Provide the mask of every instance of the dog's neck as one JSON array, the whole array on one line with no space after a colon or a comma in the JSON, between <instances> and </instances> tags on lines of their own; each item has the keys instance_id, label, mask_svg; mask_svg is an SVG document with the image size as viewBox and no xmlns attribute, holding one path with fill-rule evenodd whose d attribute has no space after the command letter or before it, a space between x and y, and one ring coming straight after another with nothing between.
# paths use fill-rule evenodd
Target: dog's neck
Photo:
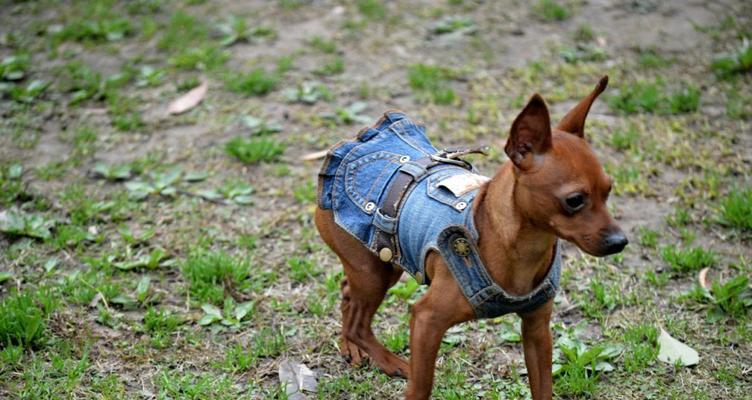
<instances>
[{"instance_id":1,"label":"dog's neck","mask_svg":"<svg viewBox=\"0 0 752 400\"><path fill-rule=\"evenodd\" d=\"M554 247L557 237L553 233L533 224L520 213L514 199L515 178L512 163L506 163L487 184L482 187L474 205L474 221L479 234L478 244L482 259L490 275L504 290L513 295L524 295L533 290L546 276L554 254Z\"/></svg>"}]
</instances>

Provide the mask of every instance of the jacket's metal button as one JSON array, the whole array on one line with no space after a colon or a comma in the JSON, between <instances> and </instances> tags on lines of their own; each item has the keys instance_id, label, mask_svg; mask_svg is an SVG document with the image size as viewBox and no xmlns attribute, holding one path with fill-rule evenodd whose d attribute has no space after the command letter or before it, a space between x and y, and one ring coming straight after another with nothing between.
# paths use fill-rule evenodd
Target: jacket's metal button
<instances>
[{"instance_id":1,"label":"jacket's metal button","mask_svg":"<svg viewBox=\"0 0 752 400\"><path fill-rule=\"evenodd\" d=\"M453 248L456 253L461 256L465 257L469 255L471 250L471 246L468 240L464 238L460 237L453 241Z\"/></svg>"},{"instance_id":2,"label":"jacket's metal button","mask_svg":"<svg viewBox=\"0 0 752 400\"><path fill-rule=\"evenodd\" d=\"M379 257L381 261L386 262L387 262L391 261L393 254L391 249L387 247L383 247L379 252Z\"/></svg>"},{"instance_id":3,"label":"jacket's metal button","mask_svg":"<svg viewBox=\"0 0 752 400\"><path fill-rule=\"evenodd\" d=\"M417 271L414 277L417 283L419 284L423 284L424 280L423 272Z\"/></svg>"},{"instance_id":4,"label":"jacket's metal button","mask_svg":"<svg viewBox=\"0 0 752 400\"><path fill-rule=\"evenodd\" d=\"M465 209L467 207L467 203L465 202L459 202L455 204L455 208L460 211Z\"/></svg>"},{"instance_id":5,"label":"jacket's metal button","mask_svg":"<svg viewBox=\"0 0 752 400\"><path fill-rule=\"evenodd\" d=\"M410 161L410 157L408 156L401 156L399 160L400 163L405 163L409 161Z\"/></svg>"},{"instance_id":6,"label":"jacket's metal button","mask_svg":"<svg viewBox=\"0 0 752 400\"><path fill-rule=\"evenodd\" d=\"M369 211L373 211L375 208L375 203L372 202L368 202L365 206L365 210L371 212Z\"/></svg>"}]
</instances>

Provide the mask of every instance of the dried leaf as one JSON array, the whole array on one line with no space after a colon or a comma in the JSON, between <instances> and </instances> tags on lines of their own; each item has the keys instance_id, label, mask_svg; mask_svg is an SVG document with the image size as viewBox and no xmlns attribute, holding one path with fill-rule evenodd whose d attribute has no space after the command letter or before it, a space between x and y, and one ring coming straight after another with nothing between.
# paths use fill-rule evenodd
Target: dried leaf
<instances>
[{"instance_id":1,"label":"dried leaf","mask_svg":"<svg viewBox=\"0 0 752 400\"><path fill-rule=\"evenodd\" d=\"M305 365L288 361L283 361L279 367L279 379L281 383L285 385L285 390L289 400L301 400L306 398L303 392L315 393L317 390L316 374Z\"/></svg>"},{"instance_id":2,"label":"dried leaf","mask_svg":"<svg viewBox=\"0 0 752 400\"><path fill-rule=\"evenodd\" d=\"M682 366L690 366L698 364L699 360L700 360L698 352L685 344L672 337L662 328L658 337L659 353L657 357L660 361L671 364L678 364Z\"/></svg>"},{"instance_id":3,"label":"dried leaf","mask_svg":"<svg viewBox=\"0 0 752 400\"><path fill-rule=\"evenodd\" d=\"M302 162L303 161L309 161L316 160L322 158L323 158L327 155L328 151L329 150L322 150L315 152L309 153L301 157Z\"/></svg>"},{"instance_id":4,"label":"dried leaf","mask_svg":"<svg viewBox=\"0 0 752 400\"><path fill-rule=\"evenodd\" d=\"M206 82L202 82L199 86L189 91L182 96L173 101L169 106L168 113L174 115L183 113L197 106L204 98L208 90L208 85Z\"/></svg>"},{"instance_id":5,"label":"dried leaf","mask_svg":"<svg viewBox=\"0 0 752 400\"><path fill-rule=\"evenodd\" d=\"M707 268L704 268L699 272L698 279L700 285L703 289L708 290L709 286L707 280L707 274L709 270L709 267L705 267Z\"/></svg>"}]
</instances>

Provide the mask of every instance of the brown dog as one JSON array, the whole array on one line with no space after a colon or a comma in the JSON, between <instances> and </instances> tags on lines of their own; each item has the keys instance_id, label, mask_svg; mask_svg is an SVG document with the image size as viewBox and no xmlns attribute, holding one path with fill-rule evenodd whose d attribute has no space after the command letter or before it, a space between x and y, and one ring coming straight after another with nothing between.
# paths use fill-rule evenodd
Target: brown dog
<instances>
[{"instance_id":1,"label":"brown dog","mask_svg":"<svg viewBox=\"0 0 752 400\"><path fill-rule=\"evenodd\" d=\"M592 92L578 104L552 130L548 109L540 95L535 94L512 124L505 151L511 162L504 163L491 180L482 185L472 204L473 218L479 234L477 248L491 278L511 295L523 295L533 290L546 275L552 262L558 237L572 242L590 255L603 256L620 252L629 242L608 212L606 204L612 184L584 137L585 120L592 103L608 84L605 76ZM427 293L413 306L410 324L410 363L386 349L376 338L371 328L372 319L389 288L398 281L403 271L396 265L383 261L336 223L332 211L318 208L314 219L322 238L341 260L346 277L342 284L342 323L341 352L356 365L367 356L386 374L408 376L406 399L428 399L432 389L436 357L444 334L451 326L477 318L442 256L433 250L425 258L425 272L431 283ZM524 353L533 399L550 399L552 395L552 337L549 324L553 305L552 299L533 311L521 314Z\"/></svg>"}]
</instances>

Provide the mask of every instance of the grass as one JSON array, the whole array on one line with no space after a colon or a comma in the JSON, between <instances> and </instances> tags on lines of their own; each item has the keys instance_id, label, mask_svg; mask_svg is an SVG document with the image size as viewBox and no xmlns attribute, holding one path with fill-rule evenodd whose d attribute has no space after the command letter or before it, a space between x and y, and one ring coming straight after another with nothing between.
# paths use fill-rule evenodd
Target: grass
<instances>
[{"instance_id":1,"label":"grass","mask_svg":"<svg viewBox=\"0 0 752 400\"><path fill-rule=\"evenodd\" d=\"M619 94L608 98L608 104L613 110L628 114L641 112L661 114L680 114L696 112L699 107L701 92L696 86L689 84L675 90L670 89L659 79L652 81L640 81L630 85L621 86Z\"/></svg>"},{"instance_id":2,"label":"grass","mask_svg":"<svg viewBox=\"0 0 752 400\"><path fill-rule=\"evenodd\" d=\"M12 162L14 163L8 163L0 164L0 206L7 207L14 203L18 199L28 198L28 195L25 193L24 184L21 178L24 171L22 164Z\"/></svg>"},{"instance_id":3,"label":"grass","mask_svg":"<svg viewBox=\"0 0 752 400\"><path fill-rule=\"evenodd\" d=\"M226 152L230 155L247 164L253 164L263 162L272 162L278 160L285 150L286 146L272 139L264 138L259 138L245 139L241 137L237 137L227 142L225 148Z\"/></svg>"},{"instance_id":4,"label":"grass","mask_svg":"<svg viewBox=\"0 0 752 400\"><path fill-rule=\"evenodd\" d=\"M344 72L345 68L345 63L343 57L334 57L328 61L314 72L318 75L324 76L328 76L340 74Z\"/></svg>"},{"instance_id":5,"label":"grass","mask_svg":"<svg viewBox=\"0 0 752 400\"><path fill-rule=\"evenodd\" d=\"M39 349L45 344L48 337L47 326L47 320L57 306L57 301L50 290L40 290L35 292L16 292L2 299L0 303L0 343L1 347L20 346L27 349Z\"/></svg>"},{"instance_id":6,"label":"grass","mask_svg":"<svg viewBox=\"0 0 752 400\"><path fill-rule=\"evenodd\" d=\"M387 11L386 8L381 1L377 0L356 0L355 4L359 12L365 17L372 20L383 20L386 16Z\"/></svg>"},{"instance_id":7,"label":"grass","mask_svg":"<svg viewBox=\"0 0 752 400\"><path fill-rule=\"evenodd\" d=\"M554 122L606 72L612 84L594 106L588 121L588 142L615 182L608 208L630 237L631 245L620 255L596 260L562 240L567 264L553 313L556 398L744 399L752 391L744 373L752 363L750 311L750 191L748 131L752 88L745 62L751 14L746 3L733 0L734 15L670 43L648 31L634 44L628 21L648 17L667 27L687 22L646 2L627 2L622 25L589 24L591 7L574 0L533 1L510 13L496 2L452 0L417 8L399 2L369 1L340 2L329 8L312 1L234 2L231 10L216 0L77 0L73 2L14 1L0 16L3 31L0 73L0 398L178 398L287 399L276 372L283 360L301 361L317 373L318 391L309 398L386 399L404 396L405 380L387 378L369 362L352 369L339 353L341 284L345 277L338 259L319 238L315 226L316 176L322 160L301 160L373 124L385 109L396 106L421 123L438 149L491 145L491 157L471 157L479 173L491 176L505 160L503 149L510 125L534 91L546 98ZM463 324L451 330L440 347L433 398L529 399L518 317L512 316ZM409 358L410 307L428 290L408 277L391 288L375 319L374 332L389 349ZM700 352L702 362L690 369L657 361L656 332L661 327ZM210 92L195 112L167 116L167 105L205 81ZM533 37L538 27L555 39L531 52L515 36ZM706 288L697 283L701 268L708 268Z\"/></svg>"},{"instance_id":8,"label":"grass","mask_svg":"<svg viewBox=\"0 0 752 400\"><path fill-rule=\"evenodd\" d=\"M457 99L457 95L449 85L449 81L455 74L447 68L423 64L414 64L408 70L408 81L411 88L422 98L437 104L445 105L454 103Z\"/></svg>"},{"instance_id":9,"label":"grass","mask_svg":"<svg viewBox=\"0 0 752 400\"><path fill-rule=\"evenodd\" d=\"M226 295L249 287L249 281L251 270L248 261L230 255L223 251L211 251L200 249L193 251L182 266L182 272L187 280L189 293L196 302L203 303L222 304Z\"/></svg>"},{"instance_id":10,"label":"grass","mask_svg":"<svg viewBox=\"0 0 752 400\"><path fill-rule=\"evenodd\" d=\"M712 312L716 314L724 313L733 319L743 319L752 307L752 290L749 286L749 277L745 276L737 276L724 283L714 282L711 287L709 298L716 307Z\"/></svg>"},{"instance_id":11,"label":"grass","mask_svg":"<svg viewBox=\"0 0 752 400\"><path fill-rule=\"evenodd\" d=\"M335 41L331 40L327 40L320 36L315 36L310 40L309 44L311 47L320 52L326 54L335 54L337 51L337 46Z\"/></svg>"},{"instance_id":12,"label":"grass","mask_svg":"<svg viewBox=\"0 0 752 400\"><path fill-rule=\"evenodd\" d=\"M542 20L548 22L557 22L569 19L572 13L568 7L554 0L538 0L533 6L533 11L536 16Z\"/></svg>"},{"instance_id":13,"label":"grass","mask_svg":"<svg viewBox=\"0 0 752 400\"><path fill-rule=\"evenodd\" d=\"M614 148L621 151L634 150L638 148L641 137L640 133L635 126L631 126L627 129L618 129L613 132L610 138L610 145Z\"/></svg>"},{"instance_id":14,"label":"grass","mask_svg":"<svg viewBox=\"0 0 752 400\"><path fill-rule=\"evenodd\" d=\"M674 271L682 273L695 272L703 268L715 265L718 261L717 254L713 251L700 247L682 248L675 246L664 246L661 251L661 255L664 261L668 263Z\"/></svg>"},{"instance_id":15,"label":"grass","mask_svg":"<svg viewBox=\"0 0 752 400\"><path fill-rule=\"evenodd\" d=\"M711 66L716 75L724 79L728 79L736 75L746 73L752 70L752 46L750 43L749 39L745 38L739 46L731 51L730 53L720 56L714 59Z\"/></svg>"},{"instance_id":16,"label":"grass","mask_svg":"<svg viewBox=\"0 0 752 400\"><path fill-rule=\"evenodd\" d=\"M624 354L623 364L626 372L631 373L638 373L648 367L655 362L658 352L657 342L658 332L654 326L646 324L639 324L628 328L623 335L625 342L627 343L628 349Z\"/></svg>"},{"instance_id":17,"label":"grass","mask_svg":"<svg viewBox=\"0 0 752 400\"><path fill-rule=\"evenodd\" d=\"M248 96L262 96L267 94L275 89L279 82L280 78L276 73L268 72L260 67L245 74L241 74L231 75L227 80L227 85L230 90Z\"/></svg>"},{"instance_id":18,"label":"grass","mask_svg":"<svg viewBox=\"0 0 752 400\"><path fill-rule=\"evenodd\" d=\"M719 212L719 219L721 223L727 226L745 231L752 231L752 189L748 188L745 189L733 188L726 197L722 198L718 206Z\"/></svg>"}]
</instances>

